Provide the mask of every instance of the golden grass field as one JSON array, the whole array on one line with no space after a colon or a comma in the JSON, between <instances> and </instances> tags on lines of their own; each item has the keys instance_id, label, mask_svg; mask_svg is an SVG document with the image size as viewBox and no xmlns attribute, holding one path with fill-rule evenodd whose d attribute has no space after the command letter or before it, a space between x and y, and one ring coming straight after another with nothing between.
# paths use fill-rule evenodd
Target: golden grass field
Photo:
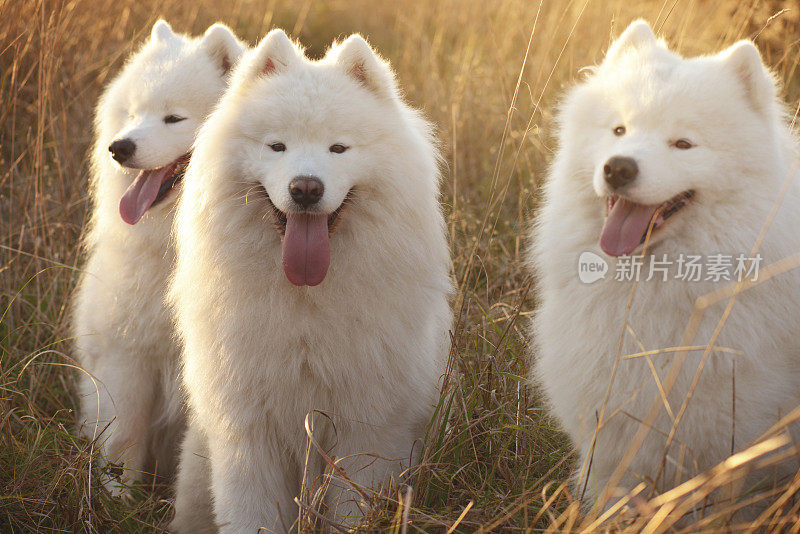
<instances>
[{"instance_id":1,"label":"golden grass field","mask_svg":"<svg viewBox=\"0 0 800 534\"><path fill-rule=\"evenodd\" d=\"M91 443L74 435L75 369L66 321L70 298L82 261L78 242L87 217L88 150L92 140L92 111L100 91L159 17L166 18L176 31L200 33L215 20L225 22L252 45L272 27L282 27L318 57L334 39L359 31L393 64L409 101L437 125L447 165L443 190L458 289L451 379L440 404L450 428L438 427L427 445L423 464L412 480L413 493L376 497L377 509L363 524L363 531L493 532L600 529L660 532L670 529L681 507L735 477L734 463L750 458L742 455L670 501L636 502L632 514L611 520L580 516L565 483L572 460L569 446L526 381L525 331L536 285L521 266L529 220L535 216L537 193L553 151L552 120L559 93L579 77L581 67L598 62L610 41L633 19L644 17L680 52L690 55L716 51L742 37L754 38L767 62L784 82L784 97L794 111L800 100L800 4L795 0L508 0L406 0L398 2L283 0L0 0L0 532L163 532L171 515L168 490L141 488L132 502L114 500L90 477ZM760 518L742 527L798 531L799 505L793 498L799 478L772 492L778 499ZM730 525L722 515L684 528L710 531ZM305 531L324 530L326 525L308 515L302 524Z\"/></svg>"}]
</instances>

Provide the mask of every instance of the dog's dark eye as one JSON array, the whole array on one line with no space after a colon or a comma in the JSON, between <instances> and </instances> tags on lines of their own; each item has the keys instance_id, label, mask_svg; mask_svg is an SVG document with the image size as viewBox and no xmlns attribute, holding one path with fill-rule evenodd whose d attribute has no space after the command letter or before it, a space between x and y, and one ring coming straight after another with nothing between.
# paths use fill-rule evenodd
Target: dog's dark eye
<instances>
[{"instance_id":1,"label":"dog's dark eye","mask_svg":"<svg viewBox=\"0 0 800 534\"><path fill-rule=\"evenodd\" d=\"M164 117L163 121L167 124L171 124L180 122L186 120L186 117L182 117L177 115L172 114Z\"/></svg>"},{"instance_id":2,"label":"dog's dark eye","mask_svg":"<svg viewBox=\"0 0 800 534\"><path fill-rule=\"evenodd\" d=\"M286 146L285 144L280 142L276 142L269 145L272 150L276 152L282 152L286 150Z\"/></svg>"},{"instance_id":3,"label":"dog's dark eye","mask_svg":"<svg viewBox=\"0 0 800 534\"><path fill-rule=\"evenodd\" d=\"M625 126L620 125L613 129L613 133L617 136L621 136L625 134L626 130Z\"/></svg>"},{"instance_id":4,"label":"dog's dark eye","mask_svg":"<svg viewBox=\"0 0 800 534\"><path fill-rule=\"evenodd\" d=\"M686 150L692 148L694 145L689 141L685 139L680 139L676 141L675 141L673 145L674 147L682 150Z\"/></svg>"},{"instance_id":5,"label":"dog's dark eye","mask_svg":"<svg viewBox=\"0 0 800 534\"><path fill-rule=\"evenodd\" d=\"M341 144L334 144L329 147L329 151L333 153L340 154L346 151L349 147L345 146Z\"/></svg>"}]
</instances>

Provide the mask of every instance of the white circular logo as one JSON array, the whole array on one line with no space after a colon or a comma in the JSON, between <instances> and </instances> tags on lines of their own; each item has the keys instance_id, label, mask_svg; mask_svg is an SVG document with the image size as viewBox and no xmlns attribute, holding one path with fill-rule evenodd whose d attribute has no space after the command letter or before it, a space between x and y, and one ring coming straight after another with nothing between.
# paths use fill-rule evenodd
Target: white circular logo
<instances>
[{"instance_id":1,"label":"white circular logo","mask_svg":"<svg viewBox=\"0 0 800 534\"><path fill-rule=\"evenodd\" d=\"M583 251L579 257L578 266L578 273L580 281L586 284L590 284L604 278L608 271L609 267L605 259L591 251Z\"/></svg>"}]
</instances>

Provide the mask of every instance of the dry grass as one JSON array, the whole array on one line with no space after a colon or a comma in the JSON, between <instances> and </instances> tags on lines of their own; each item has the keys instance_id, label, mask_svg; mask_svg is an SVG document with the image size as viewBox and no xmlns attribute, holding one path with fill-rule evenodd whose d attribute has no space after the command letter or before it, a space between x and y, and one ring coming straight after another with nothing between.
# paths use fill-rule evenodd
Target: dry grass
<instances>
[{"instance_id":1,"label":"dry grass","mask_svg":"<svg viewBox=\"0 0 800 534\"><path fill-rule=\"evenodd\" d=\"M528 1L408 0L402 3L335 0L324 2L276 0L252 1L0 0L0 391L0 532L162 531L171 512L162 492L140 491L134 503L113 501L90 479L90 444L72 435L75 375L64 319L80 261L77 244L86 215L87 152L91 139L91 116L98 93L159 15L168 19L177 30L198 33L215 20L225 21L252 44L272 26L284 27L319 56L332 39L359 31L393 62L409 99L438 124L449 168L443 188L459 290L453 350L453 380L442 396L440 419L451 423L433 427L423 464L413 481L413 496L383 497L365 530L487 531L612 529L661 531L715 488L724 487L764 456L761 450L748 451L690 485L650 501L632 496L629 509L641 513L603 523L606 518L581 518L564 485L571 450L525 382L524 318L535 305L520 258L525 246L526 221L535 214L537 190L553 149L547 131L557 94L578 75L579 67L599 61L610 39L635 17L647 17L680 51L691 54L715 50L742 37L755 37L767 61L785 82L785 99L796 108L800 94L800 9L793 0ZM800 485L797 478L772 493L783 496L749 527L772 525L773 531L798 520L797 504L790 498ZM705 517L690 528L712 530L725 523L725 517ZM306 524L323 528L308 512ZM780 445L779 432L764 447Z\"/></svg>"}]
</instances>

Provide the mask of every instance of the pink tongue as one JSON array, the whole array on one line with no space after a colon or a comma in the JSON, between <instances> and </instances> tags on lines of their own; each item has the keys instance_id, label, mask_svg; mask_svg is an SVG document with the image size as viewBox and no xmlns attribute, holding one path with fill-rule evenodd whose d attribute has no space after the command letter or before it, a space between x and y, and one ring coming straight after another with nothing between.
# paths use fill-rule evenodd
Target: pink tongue
<instances>
[{"instance_id":1,"label":"pink tongue","mask_svg":"<svg viewBox=\"0 0 800 534\"><path fill-rule=\"evenodd\" d=\"M173 163L157 169L141 171L126 191L121 199L119 209L122 219L127 223L132 225L137 223L155 201L158 195L161 186L173 173L177 164Z\"/></svg>"},{"instance_id":2,"label":"pink tongue","mask_svg":"<svg viewBox=\"0 0 800 534\"><path fill-rule=\"evenodd\" d=\"M655 213L659 206L637 204L622 198L618 198L605 221L600 238L600 245L603 251L612 256L616 257L629 254L637 248L646 232Z\"/></svg>"},{"instance_id":3,"label":"pink tongue","mask_svg":"<svg viewBox=\"0 0 800 534\"><path fill-rule=\"evenodd\" d=\"M291 283L298 286L308 285L313 286L320 284L326 276L330 261L330 253L328 229L328 218L327 214L287 213L287 220L285 234L282 245L282 261L285 274Z\"/></svg>"}]
</instances>

